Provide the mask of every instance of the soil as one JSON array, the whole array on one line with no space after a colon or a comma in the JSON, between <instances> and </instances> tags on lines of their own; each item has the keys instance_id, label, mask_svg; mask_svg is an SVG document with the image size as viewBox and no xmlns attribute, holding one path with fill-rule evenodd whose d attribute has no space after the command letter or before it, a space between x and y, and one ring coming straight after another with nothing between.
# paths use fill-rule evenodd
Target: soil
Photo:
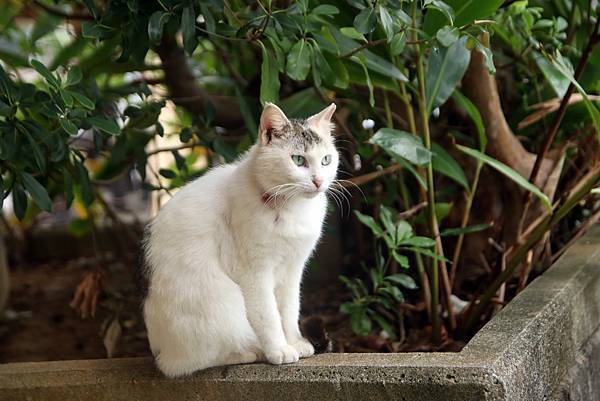
<instances>
[{"instance_id":1,"label":"soil","mask_svg":"<svg viewBox=\"0 0 600 401\"><path fill-rule=\"evenodd\" d=\"M106 358L108 348L114 357L150 356L146 333L141 314L138 292L135 286L130 262L118 259L113 256L105 256L100 266L90 257L61 261L31 264L21 264L11 268L11 291L8 308L0 318L0 363L15 362ZM340 283L335 282L316 288L305 288L303 294L303 314L302 329L320 352L373 352L430 351L428 327L409 329L403 341L391 341L377 332L365 338L353 334L347 316L339 314L339 305L350 298ZM98 271L103 271L103 290L100 296L95 316L83 319L70 305L77 287L86 275ZM457 351L465 344L457 342L446 342L440 350ZM409 312L407 316L408 328L414 319Z\"/></svg>"}]
</instances>

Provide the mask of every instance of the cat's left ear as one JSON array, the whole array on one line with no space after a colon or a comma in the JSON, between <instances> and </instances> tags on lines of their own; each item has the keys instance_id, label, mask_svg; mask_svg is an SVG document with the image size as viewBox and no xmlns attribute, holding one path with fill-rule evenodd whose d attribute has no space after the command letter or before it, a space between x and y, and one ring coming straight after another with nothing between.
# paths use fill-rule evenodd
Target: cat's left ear
<instances>
[{"instance_id":1,"label":"cat's left ear","mask_svg":"<svg viewBox=\"0 0 600 401\"><path fill-rule=\"evenodd\" d=\"M325 136L329 136L334 128L333 124L331 122L332 116L336 109L335 103L332 103L327 107L320 112L308 118L307 121L318 133Z\"/></svg>"}]
</instances>

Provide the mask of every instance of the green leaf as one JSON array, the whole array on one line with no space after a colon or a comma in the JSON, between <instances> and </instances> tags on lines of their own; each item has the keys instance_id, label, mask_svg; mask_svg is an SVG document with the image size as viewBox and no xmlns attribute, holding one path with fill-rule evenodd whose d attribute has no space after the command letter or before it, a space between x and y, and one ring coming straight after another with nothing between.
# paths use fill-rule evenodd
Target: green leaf
<instances>
[{"instance_id":1,"label":"green leaf","mask_svg":"<svg viewBox=\"0 0 600 401\"><path fill-rule=\"evenodd\" d=\"M339 9L336 7L332 5L326 4L321 4L314 8L311 12L311 14L316 15L322 15L331 16L339 14Z\"/></svg>"},{"instance_id":2,"label":"green leaf","mask_svg":"<svg viewBox=\"0 0 600 401\"><path fill-rule=\"evenodd\" d=\"M548 81L555 92L559 98L563 98L567 90L570 83L569 79L562 74L550 61L541 54L537 52L533 52L533 57L544 76Z\"/></svg>"},{"instance_id":3,"label":"green leaf","mask_svg":"<svg viewBox=\"0 0 600 401\"><path fill-rule=\"evenodd\" d=\"M345 36L352 39L359 40L364 42L368 42L364 35L359 32L353 27L341 27L340 32Z\"/></svg>"},{"instance_id":4,"label":"green leaf","mask_svg":"<svg viewBox=\"0 0 600 401\"><path fill-rule=\"evenodd\" d=\"M424 147L420 138L414 135L404 131L388 128L382 128L376 132L374 136L368 141L381 147L392 156L405 159L417 165L426 165L431 159L431 152Z\"/></svg>"},{"instance_id":5,"label":"green leaf","mask_svg":"<svg viewBox=\"0 0 600 401\"><path fill-rule=\"evenodd\" d=\"M176 178L176 173L169 169L160 169L159 172L160 175L165 178L170 179Z\"/></svg>"},{"instance_id":6,"label":"green leaf","mask_svg":"<svg viewBox=\"0 0 600 401\"><path fill-rule=\"evenodd\" d=\"M441 256L430 250L424 248L418 247L410 247L405 249L431 258L437 261L441 261L448 262L450 261L446 258Z\"/></svg>"},{"instance_id":7,"label":"green leaf","mask_svg":"<svg viewBox=\"0 0 600 401\"><path fill-rule=\"evenodd\" d=\"M389 275L385 277L385 280L391 281L395 283L399 284L408 289L417 289L418 287L414 279L408 275L403 273L399 273L397 274Z\"/></svg>"},{"instance_id":8,"label":"green leaf","mask_svg":"<svg viewBox=\"0 0 600 401\"><path fill-rule=\"evenodd\" d=\"M82 199L85 205L90 206L94 199L94 195L88 172L83 163L78 160L74 163L77 171L78 178L77 182L78 182L81 193Z\"/></svg>"},{"instance_id":9,"label":"green leaf","mask_svg":"<svg viewBox=\"0 0 600 401\"><path fill-rule=\"evenodd\" d=\"M267 102L276 102L279 98L279 92L280 86L278 66L274 55L270 53L261 41L258 41L262 49L262 55L261 78L260 97L260 101L263 105Z\"/></svg>"},{"instance_id":10,"label":"green leaf","mask_svg":"<svg viewBox=\"0 0 600 401\"><path fill-rule=\"evenodd\" d=\"M404 31L401 32L396 34L395 34L391 41L389 45L390 51L390 55L395 56L401 54L405 47L406 41L406 36Z\"/></svg>"},{"instance_id":11,"label":"green leaf","mask_svg":"<svg viewBox=\"0 0 600 401\"><path fill-rule=\"evenodd\" d=\"M93 18L96 19L98 18L97 8L95 4L94 0L83 0L84 3L88 9Z\"/></svg>"},{"instance_id":12,"label":"green leaf","mask_svg":"<svg viewBox=\"0 0 600 401\"><path fill-rule=\"evenodd\" d=\"M87 120L93 127L106 133L110 135L119 135L121 132L121 130L117 124L113 120L109 120L101 117L89 117Z\"/></svg>"},{"instance_id":13,"label":"green leaf","mask_svg":"<svg viewBox=\"0 0 600 401\"><path fill-rule=\"evenodd\" d=\"M56 77L40 62L34 59L32 59L30 63L33 68L41 75L42 75L47 82L51 85L57 88L59 87L59 83Z\"/></svg>"},{"instance_id":14,"label":"green leaf","mask_svg":"<svg viewBox=\"0 0 600 401\"><path fill-rule=\"evenodd\" d=\"M585 90L574 77L567 58L565 58L556 50L555 57L552 61L552 63L558 70L562 74L571 82L582 96L586 107L593 121L598 139L600 142L600 111L589 98Z\"/></svg>"},{"instance_id":15,"label":"green leaf","mask_svg":"<svg viewBox=\"0 0 600 401\"><path fill-rule=\"evenodd\" d=\"M2 116L6 117L14 114L13 108L8 105L1 100L0 101L0 116Z\"/></svg>"},{"instance_id":16,"label":"green leaf","mask_svg":"<svg viewBox=\"0 0 600 401\"><path fill-rule=\"evenodd\" d=\"M452 228L443 230L440 234L442 236L455 236L472 233L482 231L487 229L491 227L491 224L477 224L462 228L460 227Z\"/></svg>"},{"instance_id":17,"label":"green leaf","mask_svg":"<svg viewBox=\"0 0 600 401\"><path fill-rule=\"evenodd\" d=\"M340 66L336 66L340 71L339 73L335 73L328 61L322 53L318 45L313 43L313 52L315 63L316 69L324 80L326 84L336 86L342 88L346 88L348 85L348 73L340 62L341 68ZM344 71L346 72L344 78Z\"/></svg>"},{"instance_id":18,"label":"green leaf","mask_svg":"<svg viewBox=\"0 0 600 401\"><path fill-rule=\"evenodd\" d=\"M394 259L398 262L400 266L406 269L410 268L409 267L409 261L407 257L398 253L395 249L392 249L392 255Z\"/></svg>"},{"instance_id":19,"label":"green leaf","mask_svg":"<svg viewBox=\"0 0 600 401\"><path fill-rule=\"evenodd\" d=\"M395 241L396 233L396 227L393 221L393 214L391 210L384 205L380 205L380 217L383 224L387 231L392 237Z\"/></svg>"},{"instance_id":20,"label":"green leaf","mask_svg":"<svg viewBox=\"0 0 600 401\"><path fill-rule=\"evenodd\" d=\"M394 300L400 303L404 302L405 300L404 296L400 290L400 289L394 286L388 286L390 287L386 287L380 288L380 291L386 293L390 295L394 298Z\"/></svg>"},{"instance_id":21,"label":"green leaf","mask_svg":"<svg viewBox=\"0 0 600 401\"><path fill-rule=\"evenodd\" d=\"M66 90L65 92L69 93L80 105L89 110L94 110L95 108L95 103L90 99L84 95L77 92Z\"/></svg>"},{"instance_id":22,"label":"green leaf","mask_svg":"<svg viewBox=\"0 0 600 401\"><path fill-rule=\"evenodd\" d=\"M433 142L432 147L432 165L434 170L452 179L462 186L468 191L469 189L469 184L463 169L449 153L442 147Z\"/></svg>"},{"instance_id":23,"label":"green leaf","mask_svg":"<svg viewBox=\"0 0 600 401\"><path fill-rule=\"evenodd\" d=\"M377 18L373 7L366 7L355 17L353 25L357 31L363 34L367 34L371 32L375 29L377 22Z\"/></svg>"},{"instance_id":24,"label":"green leaf","mask_svg":"<svg viewBox=\"0 0 600 401\"><path fill-rule=\"evenodd\" d=\"M371 107L374 107L375 103L374 94L374 89L369 72L367 68L364 55L361 55L357 56L353 56L352 58L353 60L358 62L362 67L365 75L366 83L369 90L369 103Z\"/></svg>"},{"instance_id":25,"label":"green leaf","mask_svg":"<svg viewBox=\"0 0 600 401\"><path fill-rule=\"evenodd\" d=\"M436 32L436 37L440 44L445 47L448 47L455 43L459 38L460 32L458 28L449 26L445 26Z\"/></svg>"},{"instance_id":26,"label":"green leaf","mask_svg":"<svg viewBox=\"0 0 600 401\"><path fill-rule=\"evenodd\" d=\"M152 44L156 45L160 44L162 39L164 26L167 22L169 18L169 14L165 12L161 11L156 11L150 16L148 26L148 35L149 39Z\"/></svg>"},{"instance_id":27,"label":"green leaf","mask_svg":"<svg viewBox=\"0 0 600 401\"><path fill-rule=\"evenodd\" d=\"M378 4L379 17L381 25L386 35L388 43L389 41L390 43L395 34L393 21L391 16L386 8Z\"/></svg>"},{"instance_id":28,"label":"green leaf","mask_svg":"<svg viewBox=\"0 0 600 401\"><path fill-rule=\"evenodd\" d=\"M413 246L421 248L429 248L435 246L436 242L436 241L430 238L426 237L418 236L413 236L415 237L410 237L403 240L398 243L403 246Z\"/></svg>"},{"instance_id":29,"label":"green leaf","mask_svg":"<svg viewBox=\"0 0 600 401\"><path fill-rule=\"evenodd\" d=\"M461 145L457 145L458 149L470 156L485 163L510 179L518 185L529 191L540 199L542 203L548 210L552 210L552 204L546 195L538 188L514 170L506 165L476 150Z\"/></svg>"},{"instance_id":30,"label":"green leaf","mask_svg":"<svg viewBox=\"0 0 600 401\"><path fill-rule=\"evenodd\" d=\"M74 136L77 134L78 130L77 126L66 118L60 118L59 121L60 126L66 131L69 135Z\"/></svg>"},{"instance_id":31,"label":"green leaf","mask_svg":"<svg viewBox=\"0 0 600 401\"><path fill-rule=\"evenodd\" d=\"M197 47L198 43L196 35L196 25L195 27L196 18L194 9L193 4L191 4L184 8L182 13L181 22L181 27L184 49L190 56Z\"/></svg>"},{"instance_id":32,"label":"green leaf","mask_svg":"<svg viewBox=\"0 0 600 401\"><path fill-rule=\"evenodd\" d=\"M366 49L363 49L356 54L359 56L364 56L366 65L370 70L391 78L405 82L408 82L407 77L392 63L386 59ZM337 42L341 53L347 53L355 49L360 46L360 44L350 39L335 28L330 28L331 33ZM359 62L358 60L354 59L354 61ZM323 50L327 50L324 46Z\"/></svg>"},{"instance_id":33,"label":"green leaf","mask_svg":"<svg viewBox=\"0 0 600 401\"><path fill-rule=\"evenodd\" d=\"M454 91L453 98L458 104L470 117L473 121L476 127L478 133L479 139L479 148L481 152L484 152L487 145L487 138L483 121L481 115L475 105L466 97L458 91Z\"/></svg>"},{"instance_id":34,"label":"green leaf","mask_svg":"<svg viewBox=\"0 0 600 401\"><path fill-rule=\"evenodd\" d=\"M50 212L52 208L52 202L45 188L34 178L29 174L25 172L21 172L21 177L25 188L32 198L35 203L43 210Z\"/></svg>"},{"instance_id":35,"label":"green leaf","mask_svg":"<svg viewBox=\"0 0 600 401\"><path fill-rule=\"evenodd\" d=\"M409 237L413 236L413 230L411 226L407 221L403 220L401 220L398 224L396 228L396 241L399 242Z\"/></svg>"},{"instance_id":36,"label":"green leaf","mask_svg":"<svg viewBox=\"0 0 600 401\"><path fill-rule=\"evenodd\" d=\"M449 5L454 11L454 21L453 25L459 27L470 23L477 19L484 19L492 15L502 4L505 0L445 0L445 3ZM428 11L425 17L423 28L424 32L432 37L442 26L446 25L447 16L438 10L433 9Z\"/></svg>"},{"instance_id":37,"label":"green leaf","mask_svg":"<svg viewBox=\"0 0 600 401\"><path fill-rule=\"evenodd\" d=\"M301 81L306 79L310 68L311 53L310 55L311 48L304 39L300 39L292 48L287 58L287 75L292 79Z\"/></svg>"},{"instance_id":38,"label":"green leaf","mask_svg":"<svg viewBox=\"0 0 600 401\"><path fill-rule=\"evenodd\" d=\"M360 313L355 313L357 312L351 314L351 325L353 332L361 336L367 336L371 332L372 328L372 324L371 320L365 311L362 309Z\"/></svg>"},{"instance_id":39,"label":"green leaf","mask_svg":"<svg viewBox=\"0 0 600 401\"><path fill-rule=\"evenodd\" d=\"M465 46L467 41L467 37L463 37L447 48L444 47L439 49L434 48L428 60L426 74L426 87L427 109L429 113L434 109L444 104L462 78L468 67L471 53Z\"/></svg>"},{"instance_id":40,"label":"green leaf","mask_svg":"<svg viewBox=\"0 0 600 401\"><path fill-rule=\"evenodd\" d=\"M396 335L393 328L391 324L384 319L386 318L384 318L378 314L373 314L372 319L376 321L379 326L389 335L389 339L391 340L395 340L396 339Z\"/></svg>"},{"instance_id":41,"label":"green leaf","mask_svg":"<svg viewBox=\"0 0 600 401\"><path fill-rule=\"evenodd\" d=\"M384 231L371 216L365 215L360 212L356 210L354 212L357 217L362 223L370 228L374 235L378 237L382 237L383 236L385 232Z\"/></svg>"},{"instance_id":42,"label":"green leaf","mask_svg":"<svg viewBox=\"0 0 600 401\"><path fill-rule=\"evenodd\" d=\"M202 3L200 5L201 11L205 21L207 31L211 33L215 33L216 27L216 23L214 18L208 6L208 4Z\"/></svg>"},{"instance_id":43,"label":"green leaf","mask_svg":"<svg viewBox=\"0 0 600 401\"><path fill-rule=\"evenodd\" d=\"M66 87L78 84L82 79L82 72L80 67L75 65L70 68L68 72L67 78L65 83L65 87Z\"/></svg>"},{"instance_id":44,"label":"green leaf","mask_svg":"<svg viewBox=\"0 0 600 401\"><path fill-rule=\"evenodd\" d=\"M454 25L454 12L453 8L441 0L425 0L424 3L425 8L429 9L433 9L438 11L445 17L447 21L450 25Z\"/></svg>"},{"instance_id":45,"label":"green leaf","mask_svg":"<svg viewBox=\"0 0 600 401\"><path fill-rule=\"evenodd\" d=\"M21 185L15 184L12 191L13 199L13 209L16 217L20 220L24 218L27 210L28 202L26 194Z\"/></svg>"},{"instance_id":46,"label":"green leaf","mask_svg":"<svg viewBox=\"0 0 600 401\"><path fill-rule=\"evenodd\" d=\"M67 91L63 89L59 89L59 92L62 99L64 103L67 108L71 108L73 105L73 98L68 91Z\"/></svg>"}]
</instances>

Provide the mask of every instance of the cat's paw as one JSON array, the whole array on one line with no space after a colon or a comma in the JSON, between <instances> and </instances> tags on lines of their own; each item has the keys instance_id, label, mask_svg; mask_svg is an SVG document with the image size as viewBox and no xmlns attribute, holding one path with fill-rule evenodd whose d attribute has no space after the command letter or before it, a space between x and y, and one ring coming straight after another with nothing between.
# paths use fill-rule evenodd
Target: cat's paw
<instances>
[{"instance_id":1,"label":"cat's paw","mask_svg":"<svg viewBox=\"0 0 600 401\"><path fill-rule=\"evenodd\" d=\"M302 358L309 357L315 354L315 350L313 346L309 341L304 338L300 338L300 339L296 341L291 344L297 351L301 359Z\"/></svg>"},{"instance_id":2,"label":"cat's paw","mask_svg":"<svg viewBox=\"0 0 600 401\"><path fill-rule=\"evenodd\" d=\"M265 351L265 356L268 362L276 365L293 363L298 361L300 357L299 353L295 348L287 344L283 346Z\"/></svg>"}]
</instances>

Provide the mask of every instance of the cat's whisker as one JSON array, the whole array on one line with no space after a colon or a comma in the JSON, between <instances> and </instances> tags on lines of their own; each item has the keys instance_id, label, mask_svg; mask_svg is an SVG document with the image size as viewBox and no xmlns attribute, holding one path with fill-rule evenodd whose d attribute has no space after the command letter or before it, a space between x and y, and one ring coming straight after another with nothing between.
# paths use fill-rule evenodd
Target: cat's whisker
<instances>
[{"instance_id":1,"label":"cat's whisker","mask_svg":"<svg viewBox=\"0 0 600 401\"><path fill-rule=\"evenodd\" d=\"M343 217L344 213L344 209L343 206L344 202L342 202L342 200L346 202L348 206L348 216L349 214L351 209L351 205L346 195L335 187L330 187L329 189L330 193L334 198L338 199L338 197L341 197L340 204L340 210Z\"/></svg>"},{"instance_id":2,"label":"cat's whisker","mask_svg":"<svg viewBox=\"0 0 600 401\"><path fill-rule=\"evenodd\" d=\"M363 191L358 185L351 181L343 179L336 179L335 182L339 183L341 186L341 183L347 183L358 189L362 196L365 201L367 200L366 196ZM346 189L348 188L343 187Z\"/></svg>"}]
</instances>

